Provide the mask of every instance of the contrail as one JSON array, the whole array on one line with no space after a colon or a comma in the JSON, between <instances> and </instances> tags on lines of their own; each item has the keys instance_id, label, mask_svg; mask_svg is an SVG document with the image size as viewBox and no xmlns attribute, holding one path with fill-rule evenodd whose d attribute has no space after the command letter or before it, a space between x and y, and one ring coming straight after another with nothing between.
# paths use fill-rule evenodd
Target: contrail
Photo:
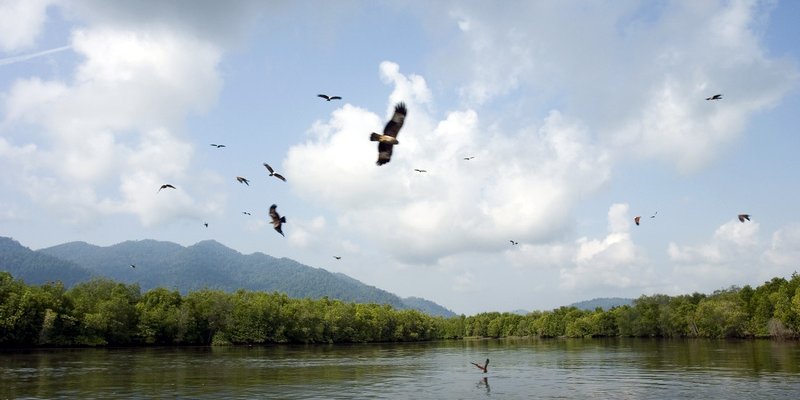
<instances>
[{"instance_id":1,"label":"contrail","mask_svg":"<svg viewBox=\"0 0 800 400\"><path fill-rule=\"evenodd\" d=\"M28 54L9 57L0 59L0 66L7 65L20 62L39 57L50 54L59 52L70 49L72 47L68 45L64 46L46 50L35 53Z\"/></svg>"}]
</instances>

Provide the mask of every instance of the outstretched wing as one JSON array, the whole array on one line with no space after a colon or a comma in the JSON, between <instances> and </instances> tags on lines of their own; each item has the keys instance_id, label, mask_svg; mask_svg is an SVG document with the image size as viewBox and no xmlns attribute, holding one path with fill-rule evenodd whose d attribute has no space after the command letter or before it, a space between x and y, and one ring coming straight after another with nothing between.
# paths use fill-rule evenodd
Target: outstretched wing
<instances>
[{"instance_id":1,"label":"outstretched wing","mask_svg":"<svg viewBox=\"0 0 800 400\"><path fill-rule=\"evenodd\" d=\"M324 94L318 94L317 96L324 99L329 100L330 100L329 96L328 96Z\"/></svg>"},{"instance_id":2,"label":"outstretched wing","mask_svg":"<svg viewBox=\"0 0 800 400\"><path fill-rule=\"evenodd\" d=\"M395 111L391 119L384 127L383 134L389 136L396 138L403 125L407 111L404 103L400 102L395 107ZM390 161L393 150L393 144L381 141L378 145L378 149L379 155L377 163L378 165L382 165Z\"/></svg>"},{"instance_id":3,"label":"outstretched wing","mask_svg":"<svg viewBox=\"0 0 800 400\"><path fill-rule=\"evenodd\" d=\"M285 182L286 180L287 179L280 174L278 173L273 173L273 176Z\"/></svg>"},{"instance_id":4,"label":"outstretched wing","mask_svg":"<svg viewBox=\"0 0 800 400\"><path fill-rule=\"evenodd\" d=\"M343 98L340 96L334 96L330 97L330 100L340 100Z\"/></svg>"},{"instance_id":5,"label":"outstretched wing","mask_svg":"<svg viewBox=\"0 0 800 400\"><path fill-rule=\"evenodd\" d=\"M272 167L268 164L267 163L263 163L263 166L265 166L269 172L270 174L274 173L274 171Z\"/></svg>"}]
</instances>

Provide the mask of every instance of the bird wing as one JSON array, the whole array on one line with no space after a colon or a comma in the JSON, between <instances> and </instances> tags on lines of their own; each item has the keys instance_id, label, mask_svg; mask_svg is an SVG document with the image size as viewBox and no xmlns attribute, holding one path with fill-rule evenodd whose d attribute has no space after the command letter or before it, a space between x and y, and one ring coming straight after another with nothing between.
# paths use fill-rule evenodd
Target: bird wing
<instances>
[{"instance_id":1,"label":"bird wing","mask_svg":"<svg viewBox=\"0 0 800 400\"><path fill-rule=\"evenodd\" d=\"M640 217L638 216L634 218L635 224L638 225L640 224Z\"/></svg>"},{"instance_id":2,"label":"bird wing","mask_svg":"<svg viewBox=\"0 0 800 400\"><path fill-rule=\"evenodd\" d=\"M280 217L276 210L278 206L274 204L270 206L269 213L269 215L271 218L274 225L276 222L280 222Z\"/></svg>"},{"instance_id":3,"label":"bird wing","mask_svg":"<svg viewBox=\"0 0 800 400\"><path fill-rule=\"evenodd\" d=\"M270 173L270 174L274 173L274 171L272 167L268 164L267 163L263 163L263 164L267 169Z\"/></svg>"},{"instance_id":4,"label":"bird wing","mask_svg":"<svg viewBox=\"0 0 800 400\"><path fill-rule=\"evenodd\" d=\"M404 123L404 119L407 113L407 111L404 103L401 102L396 105L394 113L391 119L384 128L383 134L396 138L398 134Z\"/></svg>"},{"instance_id":5,"label":"bird wing","mask_svg":"<svg viewBox=\"0 0 800 400\"><path fill-rule=\"evenodd\" d=\"M330 100L336 100L338 99L339 100L343 98L339 96L332 96L331 95Z\"/></svg>"},{"instance_id":6,"label":"bird wing","mask_svg":"<svg viewBox=\"0 0 800 400\"><path fill-rule=\"evenodd\" d=\"M279 179L285 182L286 180L287 179L280 174L278 173L273 173L273 177L274 176Z\"/></svg>"},{"instance_id":7,"label":"bird wing","mask_svg":"<svg viewBox=\"0 0 800 400\"><path fill-rule=\"evenodd\" d=\"M329 100L330 100L329 96L328 96L324 94L318 94L317 96L324 99Z\"/></svg>"}]
</instances>

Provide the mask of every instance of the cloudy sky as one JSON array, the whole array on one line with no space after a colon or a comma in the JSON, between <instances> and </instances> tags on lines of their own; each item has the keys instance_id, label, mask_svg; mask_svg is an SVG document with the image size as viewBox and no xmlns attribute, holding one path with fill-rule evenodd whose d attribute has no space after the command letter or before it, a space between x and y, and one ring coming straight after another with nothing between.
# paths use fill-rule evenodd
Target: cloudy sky
<instances>
[{"instance_id":1,"label":"cloudy sky","mask_svg":"<svg viewBox=\"0 0 800 400\"><path fill-rule=\"evenodd\" d=\"M642 294L708 292L733 285L755 284L800 270L800 113L800 1L316 1L118 1L0 0L0 233L35 249L78 240L100 245L151 238L189 245L210 238L245 254L261 252L342 273L402 296L426 297L459 313L546 309L596 297L637 297ZM368 133L381 130L395 105L403 100L409 112L391 163L376 167L377 150ZM281 238L268 223L267 209L273 202L288 220ZM286 184L266 175L264 161L288 178ZM317 93L343 96L343 100L326 102ZM178 189L156 192L162 183L172 183ZM751 213L751 222L739 223L738 213ZM236 182L236 176L249 178L250 187ZM721 92L722 101L704 100Z\"/></svg>"}]
</instances>

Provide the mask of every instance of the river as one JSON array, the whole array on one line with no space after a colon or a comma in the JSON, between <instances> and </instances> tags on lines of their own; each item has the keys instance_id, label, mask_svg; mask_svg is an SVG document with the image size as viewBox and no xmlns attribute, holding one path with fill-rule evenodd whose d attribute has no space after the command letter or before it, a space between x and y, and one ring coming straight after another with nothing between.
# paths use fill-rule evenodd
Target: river
<instances>
[{"instance_id":1,"label":"river","mask_svg":"<svg viewBox=\"0 0 800 400\"><path fill-rule=\"evenodd\" d=\"M471 399L492 397L507 399L800 399L800 342L758 340L573 339L498 339L395 344L234 346L226 347L167 347L0 350L0 399L43 398L120 399L169 398L205 399L252 398L306 399L359 398L424 399ZM487 358L491 360L486 374L469 363L482 363Z\"/></svg>"}]
</instances>

